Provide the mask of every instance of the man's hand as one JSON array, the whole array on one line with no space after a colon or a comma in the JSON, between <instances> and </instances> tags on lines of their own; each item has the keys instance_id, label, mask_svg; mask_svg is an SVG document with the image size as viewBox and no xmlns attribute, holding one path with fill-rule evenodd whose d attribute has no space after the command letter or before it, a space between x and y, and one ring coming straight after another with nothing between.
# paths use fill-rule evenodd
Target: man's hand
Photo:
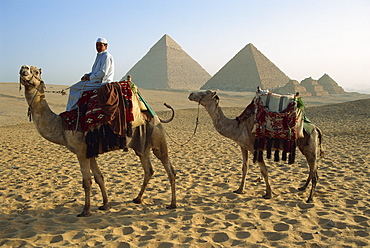
<instances>
[{"instance_id":1,"label":"man's hand","mask_svg":"<svg viewBox=\"0 0 370 248\"><path fill-rule=\"evenodd\" d=\"M90 79L90 75L89 74L85 74L81 79L81 81L89 81Z\"/></svg>"}]
</instances>

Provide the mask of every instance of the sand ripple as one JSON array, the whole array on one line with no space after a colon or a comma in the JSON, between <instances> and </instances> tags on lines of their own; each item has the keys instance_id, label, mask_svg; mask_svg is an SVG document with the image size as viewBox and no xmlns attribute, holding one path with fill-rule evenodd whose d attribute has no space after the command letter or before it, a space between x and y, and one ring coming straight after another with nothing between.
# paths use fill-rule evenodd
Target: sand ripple
<instances>
[{"instance_id":1,"label":"sand ripple","mask_svg":"<svg viewBox=\"0 0 370 248\"><path fill-rule=\"evenodd\" d=\"M202 110L197 134L188 144L181 146L168 139L172 162L177 170L177 186L178 208L174 210L165 209L170 201L170 186L165 172L159 161L153 158L154 175L144 196L144 202L138 206L131 201L139 191L143 175L141 165L133 152L114 151L98 158L103 173L112 207L110 211L97 210L102 201L97 185L93 183L92 198L92 216L87 218L76 218L77 214L82 210L84 199L79 166L74 156L64 148L46 141L37 134L31 123L0 127L1 142L0 175L0 246L5 247L190 247L349 247L370 246L370 154L370 133L369 114L357 117L355 122L340 118L342 108L309 108L309 118L323 129L326 155L319 168L319 181L314 203L305 204L309 191L301 192L296 189L303 184L307 176L308 169L303 156L299 154L294 165L268 162L268 167L274 194L271 200L261 198L265 189L264 183L254 180L260 175L258 166L252 164L246 183L246 194L239 195L232 192L238 188L241 176L241 155L238 147L231 141L215 132L208 115ZM165 125L168 134L178 143L185 142L192 135L197 109L179 110L174 121ZM231 116L237 116L243 109L229 108L224 111ZM331 116L327 113L337 113Z\"/></svg>"}]
</instances>

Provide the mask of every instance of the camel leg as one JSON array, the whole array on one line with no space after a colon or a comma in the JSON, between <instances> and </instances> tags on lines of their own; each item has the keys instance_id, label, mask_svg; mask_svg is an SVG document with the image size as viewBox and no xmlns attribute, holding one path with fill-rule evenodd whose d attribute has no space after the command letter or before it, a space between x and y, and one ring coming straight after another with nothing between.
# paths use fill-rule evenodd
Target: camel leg
<instances>
[{"instance_id":1,"label":"camel leg","mask_svg":"<svg viewBox=\"0 0 370 248\"><path fill-rule=\"evenodd\" d=\"M311 189L310 194L306 202L309 203L313 201L313 196L316 186L318 180L317 165L316 160L316 156L312 154L305 154L310 170L309 175L305 183L302 187L298 188L301 191L305 190L307 187L310 181L312 181Z\"/></svg>"},{"instance_id":2,"label":"camel leg","mask_svg":"<svg viewBox=\"0 0 370 248\"><path fill-rule=\"evenodd\" d=\"M78 214L77 217L86 217L91 215L90 208L90 196L92 181L90 171L90 159L87 159L85 155L77 155L79 161L80 167L82 174L82 182L85 193L85 205L81 214Z\"/></svg>"},{"instance_id":3,"label":"camel leg","mask_svg":"<svg viewBox=\"0 0 370 248\"><path fill-rule=\"evenodd\" d=\"M163 145L161 150L153 148L153 152L157 158L161 161L166 171L170 182L171 188L172 197L171 204L166 208L170 209L174 209L177 207L176 202L176 198L175 181L176 173L170 161L168 156L167 147Z\"/></svg>"},{"instance_id":4,"label":"camel leg","mask_svg":"<svg viewBox=\"0 0 370 248\"><path fill-rule=\"evenodd\" d=\"M249 169L248 156L248 150L247 150L242 147L241 148L243 160L242 165L242 179L239 188L235 191L234 192L239 194L243 194L245 193L244 191L246 179L246 175L247 175Z\"/></svg>"},{"instance_id":5,"label":"camel leg","mask_svg":"<svg viewBox=\"0 0 370 248\"><path fill-rule=\"evenodd\" d=\"M109 204L106 190L104 180L104 178L100 170L96 161L95 157L91 158L90 157L90 162L91 170L93 173L95 181L99 186L102 194L103 201L103 205L99 207L99 210L108 210L110 209L110 205Z\"/></svg>"},{"instance_id":6,"label":"camel leg","mask_svg":"<svg viewBox=\"0 0 370 248\"><path fill-rule=\"evenodd\" d=\"M304 185L303 186L298 188L298 190L303 191L307 188L308 185L312 178L312 176L311 172L310 172L308 177Z\"/></svg>"},{"instance_id":7,"label":"camel leg","mask_svg":"<svg viewBox=\"0 0 370 248\"><path fill-rule=\"evenodd\" d=\"M318 130L310 135L309 135L305 133L305 137L301 139L298 140L298 144L299 148L305 157L309 166L309 175L304 185L298 189L302 191L306 189L311 180L312 184L310 194L306 202L309 203L313 201L313 196L316 186L318 179L317 166L317 162L318 162L317 158L320 157L320 140Z\"/></svg>"},{"instance_id":8,"label":"camel leg","mask_svg":"<svg viewBox=\"0 0 370 248\"><path fill-rule=\"evenodd\" d=\"M262 196L266 199L271 199L272 197L272 191L269 182L268 177L268 173L266 165L264 161L259 162L257 163L259 164L261 173L264 178L264 179L266 186L266 194Z\"/></svg>"},{"instance_id":9,"label":"camel leg","mask_svg":"<svg viewBox=\"0 0 370 248\"><path fill-rule=\"evenodd\" d=\"M144 154L139 154L137 151L136 153L139 157L143 168L144 170L144 177L143 184L140 191L138 195L133 201L133 202L138 204L142 202L142 197L145 190L147 186L149 181L154 173L154 171L153 169L150 161L148 152L147 152Z\"/></svg>"}]
</instances>

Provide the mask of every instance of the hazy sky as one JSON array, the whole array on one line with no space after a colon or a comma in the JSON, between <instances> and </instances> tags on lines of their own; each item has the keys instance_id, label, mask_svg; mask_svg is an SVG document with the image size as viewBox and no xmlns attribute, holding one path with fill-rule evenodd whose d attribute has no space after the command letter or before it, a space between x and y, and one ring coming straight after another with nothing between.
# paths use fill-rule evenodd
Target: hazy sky
<instances>
[{"instance_id":1,"label":"hazy sky","mask_svg":"<svg viewBox=\"0 0 370 248\"><path fill-rule=\"evenodd\" d=\"M109 50L115 60L115 80L119 80L128 70L134 66L164 34L168 34L194 59L207 71L213 75L219 70L245 46L250 42L284 72L289 77L299 81L311 76L316 80L326 72L340 85L346 89L370 88L370 0L364 0L270 0L145 0L87 1L65 0L0 0L0 82L18 82L19 67L24 64L34 65L42 68L44 81L48 84L64 84L69 85L78 81L82 75L90 70L96 55L95 42L98 37L106 37L109 43Z\"/></svg>"}]
</instances>

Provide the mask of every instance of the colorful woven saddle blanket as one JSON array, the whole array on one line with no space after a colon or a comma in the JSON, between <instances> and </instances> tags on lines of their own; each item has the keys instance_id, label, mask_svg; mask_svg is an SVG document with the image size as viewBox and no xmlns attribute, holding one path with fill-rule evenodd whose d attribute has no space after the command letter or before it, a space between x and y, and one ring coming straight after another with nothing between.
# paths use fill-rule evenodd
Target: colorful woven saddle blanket
<instances>
[{"instance_id":1,"label":"colorful woven saddle blanket","mask_svg":"<svg viewBox=\"0 0 370 248\"><path fill-rule=\"evenodd\" d=\"M126 136L131 137L132 131L132 124L134 120L132 99L133 94L130 83L126 81L112 83L105 88L113 88L113 83L115 87L119 87L119 92L122 96L115 97L122 103L117 103L117 108L112 110L111 105L108 101L108 107L101 103L102 95L102 88L83 92L81 97L78 102L78 108L71 111L67 111L60 114L66 129L83 132L85 135L85 141L87 145L87 158L93 157L98 155L101 149L105 152L115 149L118 147L125 149L126 145ZM113 117L109 113L111 112L120 112ZM106 99L111 99L109 95L111 93L107 93ZM118 121L112 121L112 119L116 119Z\"/></svg>"},{"instance_id":2,"label":"colorful woven saddle blanket","mask_svg":"<svg viewBox=\"0 0 370 248\"><path fill-rule=\"evenodd\" d=\"M86 133L96 128L96 127L107 123L107 119L105 114L102 108L99 104L98 97L98 93L99 89L88 91L84 91L81 97L78 102L78 108L71 111L67 111L60 114L64 122L66 129L70 130L81 131ZM126 103L125 104L125 114L126 122L132 122L134 118L132 111L132 93L130 85L123 81L124 82L119 82L122 88L122 94L124 95Z\"/></svg>"},{"instance_id":3,"label":"colorful woven saddle blanket","mask_svg":"<svg viewBox=\"0 0 370 248\"><path fill-rule=\"evenodd\" d=\"M254 153L254 161L262 161L263 151L267 150L267 158L271 158L271 152L275 149L275 161L279 161L279 150L283 149L282 158L285 161L289 156L289 163L293 163L295 158L296 140L304 136L303 131L303 117L304 107L299 95L280 95L272 93L268 91L259 91L256 96L243 112L237 119L242 121L254 115L254 124L252 132L255 134Z\"/></svg>"},{"instance_id":4,"label":"colorful woven saddle blanket","mask_svg":"<svg viewBox=\"0 0 370 248\"><path fill-rule=\"evenodd\" d=\"M299 105L300 102L297 95L280 95L265 91L260 91L254 99L255 109L255 118L253 131L257 137L264 137L294 140L298 139L299 137L303 137L303 106Z\"/></svg>"}]
</instances>

